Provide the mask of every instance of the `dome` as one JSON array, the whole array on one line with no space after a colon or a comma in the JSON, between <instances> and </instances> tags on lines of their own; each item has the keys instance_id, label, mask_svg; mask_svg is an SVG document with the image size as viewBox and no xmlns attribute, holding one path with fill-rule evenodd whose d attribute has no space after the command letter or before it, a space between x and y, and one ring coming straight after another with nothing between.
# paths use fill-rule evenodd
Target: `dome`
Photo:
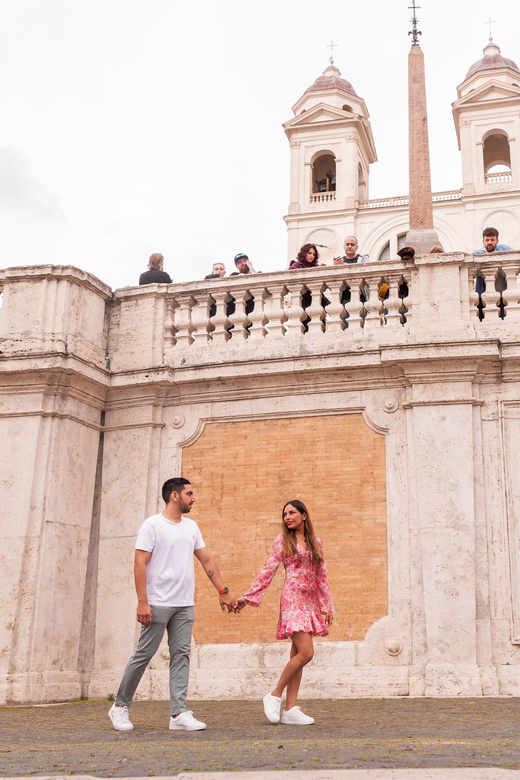
<instances>
[{"instance_id":1,"label":"dome","mask_svg":"<svg viewBox=\"0 0 520 780\"><path fill-rule=\"evenodd\" d=\"M474 63L470 68L464 80L466 80L479 71L484 71L505 68L509 68L519 73L520 71L516 63L509 59L502 56L499 46L491 39L483 51L484 57L480 60Z\"/></svg>"},{"instance_id":2,"label":"dome","mask_svg":"<svg viewBox=\"0 0 520 780\"><path fill-rule=\"evenodd\" d=\"M306 91L317 91L331 89L340 89L346 92L356 95L356 93L352 85L346 80L340 77L341 74L338 68L332 62L325 70Z\"/></svg>"}]
</instances>

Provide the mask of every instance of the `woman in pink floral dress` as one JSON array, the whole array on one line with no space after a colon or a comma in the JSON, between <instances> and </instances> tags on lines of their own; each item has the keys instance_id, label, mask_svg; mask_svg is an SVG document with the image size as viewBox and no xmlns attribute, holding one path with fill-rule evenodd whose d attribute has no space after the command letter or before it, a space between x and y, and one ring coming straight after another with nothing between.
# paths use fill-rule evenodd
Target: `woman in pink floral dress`
<instances>
[{"instance_id":1,"label":"woman in pink floral dress","mask_svg":"<svg viewBox=\"0 0 520 780\"><path fill-rule=\"evenodd\" d=\"M299 725L314 724L314 719L304 714L296 704L303 668L313 657L313 636L326 636L332 621L333 606L328 582L321 541L316 535L307 508L300 500L287 502L282 511L282 532L275 540L268 560L245 595L236 601L240 612L246 605L259 606L281 562L287 574L281 596L280 613L276 639L292 639L290 658L281 675L276 688L263 699L264 711L270 722ZM286 709L280 714L282 695L286 688Z\"/></svg>"}]
</instances>

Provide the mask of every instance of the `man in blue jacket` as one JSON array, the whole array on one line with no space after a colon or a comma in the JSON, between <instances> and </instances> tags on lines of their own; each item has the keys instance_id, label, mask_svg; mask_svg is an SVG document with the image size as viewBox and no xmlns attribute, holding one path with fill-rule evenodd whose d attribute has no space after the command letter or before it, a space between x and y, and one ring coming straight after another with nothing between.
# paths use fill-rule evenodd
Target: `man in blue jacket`
<instances>
[{"instance_id":1,"label":"man in blue jacket","mask_svg":"<svg viewBox=\"0 0 520 780\"><path fill-rule=\"evenodd\" d=\"M492 227L486 227L483 232L483 247L472 253L477 255L491 253L497 251L508 251L513 249L508 245L498 243L499 237L499 233L497 229Z\"/></svg>"}]
</instances>

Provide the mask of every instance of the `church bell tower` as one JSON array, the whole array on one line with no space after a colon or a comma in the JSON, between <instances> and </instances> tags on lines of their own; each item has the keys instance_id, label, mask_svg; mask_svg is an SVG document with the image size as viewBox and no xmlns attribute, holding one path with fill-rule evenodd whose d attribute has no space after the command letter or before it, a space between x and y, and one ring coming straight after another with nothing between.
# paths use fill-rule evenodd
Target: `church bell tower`
<instances>
[{"instance_id":1,"label":"church bell tower","mask_svg":"<svg viewBox=\"0 0 520 780\"><path fill-rule=\"evenodd\" d=\"M520 70L514 62L502 55L499 47L491 37L483 52L484 57L472 65L461 85L457 88L458 98L453 104L453 112L459 146L462 158L463 197L481 196L496 192L520 191Z\"/></svg>"},{"instance_id":2,"label":"church bell tower","mask_svg":"<svg viewBox=\"0 0 520 780\"><path fill-rule=\"evenodd\" d=\"M283 124L291 149L290 204L285 220L288 228L289 261L293 260L301 246L308 241L320 245L320 260L331 264L333 256L343 253L342 244L344 236L355 232L355 221L358 204L368 200L369 165L377 159L367 108L364 100L357 95L352 85L342 77L331 56L330 64L296 103L293 107L294 118Z\"/></svg>"}]
</instances>

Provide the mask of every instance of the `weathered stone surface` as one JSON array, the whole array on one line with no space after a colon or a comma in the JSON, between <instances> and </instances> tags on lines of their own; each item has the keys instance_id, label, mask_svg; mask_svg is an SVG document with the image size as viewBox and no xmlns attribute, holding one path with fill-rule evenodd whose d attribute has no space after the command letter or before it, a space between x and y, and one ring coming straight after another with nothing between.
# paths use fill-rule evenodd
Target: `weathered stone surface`
<instances>
[{"instance_id":1,"label":"weathered stone surface","mask_svg":"<svg viewBox=\"0 0 520 780\"><path fill-rule=\"evenodd\" d=\"M3 619L0 625L0 702L45 702L113 693L137 636L132 572L134 537L143 518L161 509L160 486L166 477L182 472L193 479L200 498L193 511L231 589L239 596L259 567L279 529L281 505L297 495L308 504L324 542L338 611L328 639L317 642L315 661L303 676L303 696L332 697L407 695L450 696L520 695L520 626L518 548L520 393L519 253L503 253L487 259L460 254L417 257L413 266L396 262L268 274L256 277L112 291L89 275L72 268L38 267L0 271L0 506ZM205 578L198 582L190 696L255 699L272 685L288 652L287 644L274 642L277 615L276 590L259 610L224 617ZM221 318L215 342L208 309L213 294L243 301L254 295L257 329L251 337L247 318L236 318L230 331ZM167 697L167 652L163 644L139 687L138 698ZM307 311L312 327L305 334L286 324L302 315L300 296L307 286L329 298L335 326L317 303ZM474 291L475 275L484 276L491 291L498 273L507 281L500 318L500 292L481 309ZM345 283L354 291L342 317L337 316ZM357 292L365 284L370 288L370 320ZM382 279L390 285L390 297L382 305L376 294ZM403 280L410 291L404 302L396 293Z\"/></svg>"}]
</instances>

